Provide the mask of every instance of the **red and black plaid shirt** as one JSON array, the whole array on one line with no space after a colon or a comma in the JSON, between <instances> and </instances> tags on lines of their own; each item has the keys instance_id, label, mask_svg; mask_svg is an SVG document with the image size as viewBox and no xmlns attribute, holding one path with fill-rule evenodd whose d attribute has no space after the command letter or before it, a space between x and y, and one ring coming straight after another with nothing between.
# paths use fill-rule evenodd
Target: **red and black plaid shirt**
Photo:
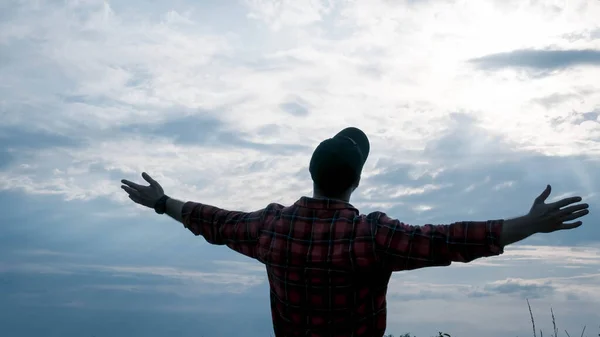
<instances>
[{"instance_id":1,"label":"red and black plaid shirt","mask_svg":"<svg viewBox=\"0 0 600 337\"><path fill-rule=\"evenodd\" d=\"M276 337L298 336L313 337L361 336L382 337L386 327L386 291L392 272L434 266L448 266L452 261L468 262L478 258L502 254L503 248L498 243L503 221L461 222L445 225L410 226L377 211L363 216L351 204L341 201L303 197L290 207L274 203L261 210L253 212L235 212L189 201L183 207L183 224L196 235L202 235L210 244L223 245L265 264L269 280L272 317Z\"/></svg>"}]
</instances>

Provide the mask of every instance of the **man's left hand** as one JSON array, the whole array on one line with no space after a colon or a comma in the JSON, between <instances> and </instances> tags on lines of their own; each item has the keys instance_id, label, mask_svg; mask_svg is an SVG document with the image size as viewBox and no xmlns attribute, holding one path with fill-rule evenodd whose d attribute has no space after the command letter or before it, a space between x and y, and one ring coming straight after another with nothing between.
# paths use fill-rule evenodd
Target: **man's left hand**
<instances>
[{"instance_id":1,"label":"man's left hand","mask_svg":"<svg viewBox=\"0 0 600 337\"><path fill-rule=\"evenodd\" d=\"M143 179L149 183L149 186L143 186L124 179L120 181L124 184L120 187L127 192L130 199L136 203L153 209L156 203L164 194L163 188L153 179L145 172L142 175Z\"/></svg>"}]
</instances>

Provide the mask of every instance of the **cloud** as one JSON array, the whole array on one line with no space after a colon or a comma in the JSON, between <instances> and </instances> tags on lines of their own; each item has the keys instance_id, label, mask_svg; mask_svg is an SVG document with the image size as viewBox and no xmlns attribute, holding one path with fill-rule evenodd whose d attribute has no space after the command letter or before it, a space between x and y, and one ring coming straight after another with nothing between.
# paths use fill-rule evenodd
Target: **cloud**
<instances>
[{"instance_id":1,"label":"cloud","mask_svg":"<svg viewBox=\"0 0 600 337\"><path fill-rule=\"evenodd\" d=\"M600 123L600 108L598 111L584 112L583 113L573 112L566 116L562 117L558 117L554 119L554 124L558 126L562 124L567 123L575 125L590 124L595 125L595 123Z\"/></svg>"},{"instance_id":2,"label":"cloud","mask_svg":"<svg viewBox=\"0 0 600 337\"><path fill-rule=\"evenodd\" d=\"M297 117L306 116L310 113L309 112L308 108L306 107L307 103L308 102L306 102L300 98L296 98L296 99L280 104L280 108L284 111L294 116L299 116Z\"/></svg>"},{"instance_id":3,"label":"cloud","mask_svg":"<svg viewBox=\"0 0 600 337\"><path fill-rule=\"evenodd\" d=\"M9 145L8 148L12 150L16 148L18 149L39 150L56 147L74 147L78 145L82 145L80 141L64 135L41 132L33 132L26 129L21 129L13 127L10 128L6 127L0 127L0 139L2 143Z\"/></svg>"},{"instance_id":4,"label":"cloud","mask_svg":"<svg viewBox=\"0 0 600 337\"><path fill-rule=\"evenodd\" d=\"M119 190L117 182L123 177L139 180L139 171L149 171L169 191L173 190L182 199L205 200L226 208L258 209L272 202L291 203L299 197L297 191L309 195L311 185L307 167L311 150L303 145L258 143L242 138L243 132L227 134L229 127L214 119L193 115L184 119L172 119L172 123L131 126L120 136L75 148L53 147L24 154L4 172L2 186L8 190L22 190L28 193L62 195L69 199L91 200L106 197L118 202L128 202ZM353 202L364 212L382 209L392 215L410 223L436 222L441 223L458 220L513 217L527 210L540 189L550 182L554 188L553 196L581 194L592 204L597 203L595 193L598 183L594 173L598 169L598 162L586 156L559 157L542 155L532 151L514 151L516 144L479 126L477 120L455 115L444 131L426 145L423 151L405 151L400 157L390 157L378 150L371 159ZM585 226L572 233L563 233L570 241L593 237L594 227ZM273 185L273 178L287 183ZM548 172L544 167L554 167ZM589 221L596 219L592 213Z\"/></svg>"},{"instance_id":5,"label":"cloud","mask_svg":"<svg viewBox=\"0 0 600 337\"><path fill-rule=\"evenodd\" d=\"M9 128L0 126L0 144L4 144L0 150L0 168L8 166L16 160L20 159L24 153L29 153L46 149L57 148L70 148L83 146L81 140L74 137L70 137L65 135L43 131L36 132L22 128L13 127Z\"/></svg>"},{"instance_id":6,"label":"cloud","mask_svg":"<svg viewBox=\"0 0 600 337\"><path fill-rule=\"evenodd\" d=\"M521 68L546 71L560 70L578 66L600 66L600 50L587 49L583 50L516 50L509 52L492 54L469 60L481 69L494 70L505 68Z\"/></svg>"},{"instance_id":7,"label":"cloud","mask_svg":"<svg viewBox=\"0 0 600 337\"><path fill-rule=\"evenodd\" d=\"M326 1L322 0L312 1L306 4L300 5L296 2L287 0L282 1L260 0L244 0L249 10L248 17L251 19L260 20L266 23L272 29L276 31L287 26L303 27L321 21L325 15L331 11L335 5L333 1Z\"/></svg>"},{"instance_id":8,"label":"cloud","mask_svg":"<svg viewBox=\"0 0 600 337\"><path fill-rule=\"evenodd\" d=\"M492 294L504 294L508 295L513 294L518 294L520 297L525 298L537 299L550 295L555 291L555 287L550 282L538 283L540 282L516 279L508 279L503 281L499 281L489 284L484 287L484 292L475 292L471 295L478 297L485 296L489 296Z\"/></svg>"},{"instance_id":9,"label":"cloud","mask_svg":"<svg viewBox=\"0 0 600 337\"><path fill-rule=\"evenodd\" d=\"M307 152L309 148L300 144L270 144L251 141L247 138L251 138L248 133L233 129L230 125L226 124L220 119L204 115L200 112L154 124L142 123L133 123L121 128L124 133L143 136L152 135L173 140L174 144L208 146L219 149L236 148L251 149L267 153L278 154L285 154L303 152Z\"/></svg>"},{"instance_id":10,"label":"cloud","mask_svg":"<svg viewBox=\"0 0 600 337\"><path fill-rule=\"evenodd\" d=\"M159 266L138 266L59 263L54 262L42 264L32 263L21 263L17 265L0 264L0 273L11 275L45 275L50 279L65 276L71 278L69 287L74 291L84 292L89 288L100 290L129 291L140 293L167 293L185 298L200 296L204 294L214 295L223 293L238 294L246 292L250 289L266 282L266 276L263 269L247 267L232 273L232 267L222 272L204 272L179 268ZM225 260L224 267L228 264Z\"/></svg>"},{"instance_id":11,"label":"cloud","mask_svg":"<svg viewBox=\"0 0 600 337\"><path fill-rule=\"evenodd\" d=\"M600 39L600 29L596 28L597 29L585 29L584 31L565 34L565 38L573 42L583 40L589 41L591 40Z\"/></svg>"},{"instance_id":12,"label":"cloud","mask_svg":"<svg viewBox=\"0 0 600 337\"><path fill-rule=\"evenodd\" d=\"M546 96L533 99L532 101L541 105L547 109L550 109L565 105L577 101L583 101L589 93L585 90L579 90L574 92L568 93L556 93Z\"/></svg>"}]
</instances>

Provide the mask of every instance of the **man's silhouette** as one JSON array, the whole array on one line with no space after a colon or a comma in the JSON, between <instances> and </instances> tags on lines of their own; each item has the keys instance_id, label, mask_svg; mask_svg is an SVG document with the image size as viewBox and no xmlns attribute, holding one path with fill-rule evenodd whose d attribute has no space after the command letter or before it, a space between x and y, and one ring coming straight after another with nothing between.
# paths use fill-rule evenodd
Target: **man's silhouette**
<instances>
[{"instance_id":1,"label":"man's silhouette","mask_svg":"<svg viewBox=\"0 0 600 337\"><path fill-rule=\"evenodd\" d=\"M549 185L536 200L526 216L506 220L472 221L458 222L448 225L411 226L389 217L384 213L378 211L363 216L349 202L352 192L358 187L362 170L370 150L368 137L358 128L346 128L333 137L322 142L313 153L309 167L314 189L313 198L302 197L290 207L272 203L265 208L254 212L229 211L205 204L179 201L166 196L161 186L146 173L141 174L150 186L144 186L125 180L122 187L134 202L153 209L160 214L166 213L196 235L202 235L210 244L223 245L265 264L269 282L272 318L276 336L312 336L316 337L351 336L383 336L386 326L386 291L392 272L434 266L447 266L454 262L469 262L479 258L502 254L505 246L526 238L535 233L546 233L581 226L581 221L572 222L588 213L588 204L580 204L581 197L573 197L546 204L551 189Z\"/></svg>"}]
</instances>

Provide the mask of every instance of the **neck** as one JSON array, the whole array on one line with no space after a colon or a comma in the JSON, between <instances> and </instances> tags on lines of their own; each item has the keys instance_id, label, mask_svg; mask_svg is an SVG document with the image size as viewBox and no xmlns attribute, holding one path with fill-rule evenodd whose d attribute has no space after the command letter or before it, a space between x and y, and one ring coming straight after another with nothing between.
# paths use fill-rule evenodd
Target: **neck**
<instances>
[{"instance_id":1,"label":"neck","mask_svg":"<svg viewBox=\"0 0 600 337\"><path fill-rule=\"evenodd\" d=\"M338 200L346 202L349 202L350 200L350 193L346 193L343 195L337 196L333 196L325 195L321 193L317 190L314 190L313 194L313 198L318 199L331 199Z\"/></svg>"}]
</instances>

